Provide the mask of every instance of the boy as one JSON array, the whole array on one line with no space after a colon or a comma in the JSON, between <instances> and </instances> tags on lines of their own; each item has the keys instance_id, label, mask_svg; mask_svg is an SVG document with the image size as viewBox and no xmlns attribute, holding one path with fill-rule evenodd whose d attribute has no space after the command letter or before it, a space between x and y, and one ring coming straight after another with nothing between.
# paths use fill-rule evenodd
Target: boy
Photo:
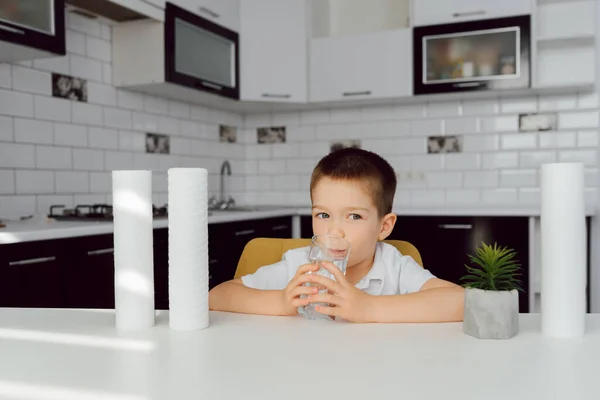
<instances>
[{"instance_id":1,"label":"boy","mask_svg":"<svg viewBox=\"0 0 600 400\"><path fill-rule=\"evenodd\" d=\"M344 238L351 244L350 258L345 276L332 263L323 264L334 276L336 281L309 272L318 270L318 266L308 263L307 248L294 249L285 253L281 262L262 267L255 273L223 283L212 289L209 295L210 308L214 310L270 315L296 315L298 306L314 302L329 303L330 307L316 307L318 312L356 322L440 322L463 321L463 289L459 286L435 277L408 256L403 256L395 247L382 242L393 230L397 216L391 213L396 187L396 177L393 168L380 156L365 150L349 148L330 153L321 160L313 171L310 188L314 234L330 234ZM312 282L327 288L329 294L316 294L317 288L302 286L306 282Z\"/></svg>"}]
</instances>

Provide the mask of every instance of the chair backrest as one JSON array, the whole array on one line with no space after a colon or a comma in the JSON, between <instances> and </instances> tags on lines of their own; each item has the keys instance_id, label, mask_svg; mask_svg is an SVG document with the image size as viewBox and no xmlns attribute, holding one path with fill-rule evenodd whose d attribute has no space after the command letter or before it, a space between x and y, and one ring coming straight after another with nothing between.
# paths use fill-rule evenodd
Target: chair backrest
<instances>
[{"instance_id":1,"label":"chair backrest","mask_svg":"<svg viewBox=\"0 0 600 400\"><path fill-rule=\"evenodd\" d=\"M263 266L272 264L281 261L283 254L287 251L296 248L305 247L310 245L312 239L284 239L262 238L256 238L247 243L240 258L234 278L239 278L245 275L254 273L258 269ZM410 256L420 265L422 265L422 260L419 251L410 242L395 240L386 240L385 242L394 246L404 255Z\"/></svg>"}]
</instances>

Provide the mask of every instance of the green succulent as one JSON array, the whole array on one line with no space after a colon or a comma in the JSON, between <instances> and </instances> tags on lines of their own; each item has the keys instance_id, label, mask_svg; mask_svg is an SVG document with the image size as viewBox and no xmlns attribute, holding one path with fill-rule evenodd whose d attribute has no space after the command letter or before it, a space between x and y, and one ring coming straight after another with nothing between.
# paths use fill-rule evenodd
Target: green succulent
<instances>
[{"instance_id":1,"label":"green succulent","mask_svg":"<svg viewBox=\"0 0 600 400\"><path fill-rule=\"evenodd\" d=\"M506 247L499 247L496 243L492 246L482 242L480 247L476 248L476 255L468 255L473 266L465 265L468 274L460 279L466 281L463 286L469 288L476 288L484 290L497 291L509 291L516 289L523 292L520 279L518 277L521 266L515 258L517 254L514 250Z\"/></svg>"}]
</instances>

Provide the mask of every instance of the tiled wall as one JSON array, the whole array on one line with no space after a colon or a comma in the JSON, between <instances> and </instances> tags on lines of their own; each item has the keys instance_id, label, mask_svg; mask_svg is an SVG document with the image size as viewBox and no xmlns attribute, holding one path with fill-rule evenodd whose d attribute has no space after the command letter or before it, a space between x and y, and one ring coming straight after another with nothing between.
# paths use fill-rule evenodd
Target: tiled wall
<instances>
[{"instance_id":1,"label":"tiled wall","mask_svg":"<svg viewBox=\"0 0 600 400\"><path fill-rule=\"evenodd\" d=\"M320 157L328 153L332 142L347 139L361 139L362 147L383 155L397 171L399 182L396 198L396 206L430 206L529 205L539 204L539 168L542 163L560 161L582 161L586 166L587 201L595 202L598 167L597 162L598 140L598 96L594 93L577 94L466 101L461 101L324 110L297 113L250 115L245 116L246 164L249 174L246 178L247 192L243 198L246 202L309 204L308 191L310 172ZM519 114L557 112L557 125L554 131L519 132ZM463 149L460 153L428 154L428 136L461 135ZM282 144L256 144L255 126L287 126L287 142Z\"/></svg>"},{"instance_id":2,"label":"tiled wall","mask_svg":"<svg viewBox=\"0 0 600 400\"><path fill-rule=\"evenodd\" d=\"M229 184L229 189L242 190L244 179L236 176L243 168L243 145L219 143L218 123L241 125L241 116L121 90L111 85L111 31L108 24L67 13L67 56L13 64L0 64L0 217L11 218L28 215L38 212L46 213L51 204L67 205L110 202L111 184L110 171L116 169L150 169L155 171L153 185L155 205L163 205L167 199L166 168L178 166L198 166L208 168L211 174L209 188L212 193L217 192L219 166L225 158L230 159L234 175ZM88 102L79 102L52 97L51 72L87 79ZM145 132L163 133L171 136L171 154L145 154Z\"/></svg>"}]
</instances>

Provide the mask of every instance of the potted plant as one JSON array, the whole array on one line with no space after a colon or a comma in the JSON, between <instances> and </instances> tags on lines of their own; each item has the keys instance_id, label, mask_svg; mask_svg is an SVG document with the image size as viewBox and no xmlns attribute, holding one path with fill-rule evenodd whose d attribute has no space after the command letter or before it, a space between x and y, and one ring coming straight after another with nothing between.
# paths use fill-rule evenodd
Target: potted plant
<instances>
[{"instance_id":1,"label":"potted plant","mask_svg":"<svg viewBox=\"0 0 600 400\"><path fill-rule=\"evenodd\" d=\"M498 246L495 242L493 246L482 242L475 255L468 255L473 266L465 265L468 274L461 278L465 283L464 314L463 331L468 335L483 339L508 339L514 337L518 332L519 328L518 324L519 302L518 291L523 291L519 277L520 264L515 258L517 253L512 249Z\"/></svg>"}]
</instances>

